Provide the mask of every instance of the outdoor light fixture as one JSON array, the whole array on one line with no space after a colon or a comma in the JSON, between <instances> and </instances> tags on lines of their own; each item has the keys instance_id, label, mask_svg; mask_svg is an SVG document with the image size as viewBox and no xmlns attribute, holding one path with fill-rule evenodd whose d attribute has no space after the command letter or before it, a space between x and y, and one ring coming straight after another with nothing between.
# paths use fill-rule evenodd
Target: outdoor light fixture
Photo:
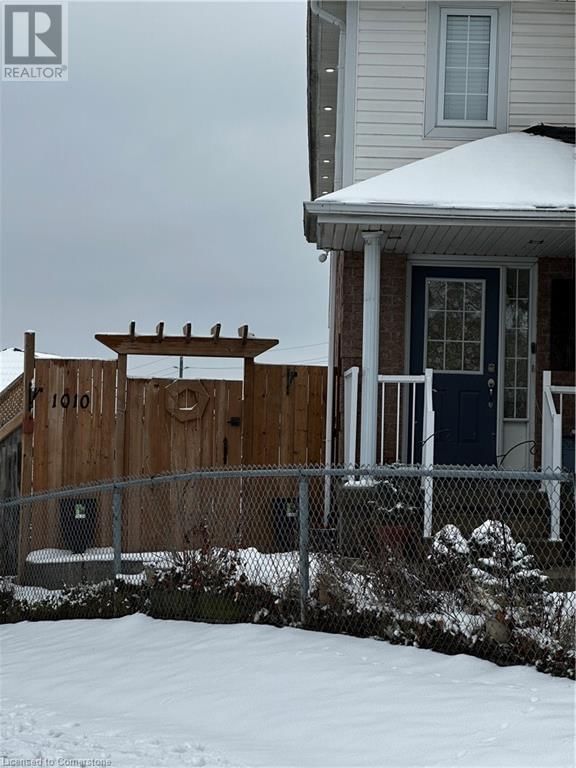
<instances>
[{"instance_id":1,"label":"outdoor light fixture","mask_svg":"<svg viewBox=\"0 0 576 768\"><path fill-rule=\"evenodd\" d=\"M328 257L328 253L326 251L322 251L318 256L318 259L320 263L324 263L326 262Z\"/></svg>"}]
</instances>

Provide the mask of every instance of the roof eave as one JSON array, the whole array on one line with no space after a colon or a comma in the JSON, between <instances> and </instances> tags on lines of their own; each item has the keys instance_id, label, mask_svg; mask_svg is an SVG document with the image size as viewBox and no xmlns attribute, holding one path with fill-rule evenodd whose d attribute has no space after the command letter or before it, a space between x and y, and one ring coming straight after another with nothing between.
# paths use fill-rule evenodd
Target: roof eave
<instances>
[{"instance_id":1,"label":"roof eave","mask_svg":"<svg viewBox=\"0 0 576 768\"><path fill-rule=\"evenodd\" d=\"M490 224L496 226L531 226L574 227L576 214L574 209L543 208L529 209L442 208L436 207L381 204L377 203L344 203L323 201L304 203L306 236L309 242L316 242L316 228L319 223L338 223L375 225L380 218L382 225L416 225L439 224L460 226Z\"/></svg>"}]
</instances>

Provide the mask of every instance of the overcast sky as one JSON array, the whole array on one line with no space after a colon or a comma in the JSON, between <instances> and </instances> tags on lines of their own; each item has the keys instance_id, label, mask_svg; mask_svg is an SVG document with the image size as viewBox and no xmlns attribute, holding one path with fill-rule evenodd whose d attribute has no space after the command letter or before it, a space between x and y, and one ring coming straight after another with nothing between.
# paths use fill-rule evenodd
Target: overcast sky
<instances>
[{"instance_id":1,"label":"overcast sky","mask_svg":"<svg viewBox=\"0 0 576 768\"><path fill-rule=\"evenodd\" d=\"M287 3L119 3L69 3L69 83L2 83L2 225L0 347L19 346L25 329L37 330L37 350L68 356L108 356L106 349L92 339L96 332L125 330L133 319L141 332L152 332L158 320L165 320L167 332L177 333L188 320L198 335L207 334L214 323L222 322L224 335L235 335L237 327L246 322L257 335L279 338L281 348L303 347L267 355L267 360L321 362L326 357L328 264L319 264L315 247L306 244L302 228L302 201L308 198L306 103L306 7L304 1ZM140 367L139 373L169 372L174 359L158 359L157 364ZM192 369L191 375L234 376L232 371ZM212 368L238 364L218 360L207 364ZM134 367L150 360L131 359Z\"/></svg>"}]
</instances>

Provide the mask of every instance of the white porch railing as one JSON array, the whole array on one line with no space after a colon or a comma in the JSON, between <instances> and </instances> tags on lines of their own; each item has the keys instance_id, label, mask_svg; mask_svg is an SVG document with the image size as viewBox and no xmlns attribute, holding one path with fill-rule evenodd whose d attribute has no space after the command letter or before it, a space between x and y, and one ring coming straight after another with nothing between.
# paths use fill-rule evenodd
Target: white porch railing
<instances>
[{"instance_id":1,"label":"white porch railing","mask_svg":"<svg viewBox=\"0 0 576 768\"><path fill-rule=\"evenodd\" d=\"M563 469L562 454L562 430L564 395L576 396L576 387L551 385L551 371L543 371L542 419L542 434L541 439L542 469L557 471ZM561 506L560 481L554 480L544 480L543 488L547 495L550 509L550 540L556 541L561 539L560 528ZM558 396L558 409L554 396Z\"/></svg>"},{"instance_id":2,"label":"white porch railing","mask_svg":"<svg viewBox=\"0 0 576 768\"><path fill-rule=\"evenodd\" d=\"M344 461L346 465L356 465L357 438L358 395L359 368L356 366L347 370L344 375Z\"/></svg>"},{"instance_id":3,"label":"white porch railing","mask_svg":"<svg viewBox=\"0 0 576 768\"><path fill-rule=\"evenodd\" d=\"M427 369L423 375L380 375L378 379L380 390L380 461L384 464L385 448L385 436L387 432L387 425L385 408L386 402L386 385L392 385L396 391L395 436L395 462L402 462L401 443L401 429L402 387L407 388L410 396L406 402L410 405L410 413L408 418L409 440L409 447L410 455L406 456L408 464L413 465L415 454L416 406L416 386L424 384L424 395L422 421L422 465L427 466L433 466L434 446L434 414L432 404L432 383L433 373L432 369Z\"/></svg>"},{"instance_id":4,"label":"white porch railing","mask_svg":"<svg viewBox=\"0 0 576 768\"><path fill-rule=\"evenodd\" d=\"M394 427L395 461L400 462L405 454L407 463L413 465L415 460L417 415L416 410L416 387L423 385L424 389L421 418L422 430L422 447L421 464L426 467L434 467L434 441L435 419L432 400L433 369L426 369L425 373L420 375L379 375L378 380L380 391L380 432L379 436L380 462L384 464L385 452L385 438L391 425L388 423L386 411L386 387L394 387L396 391L395 413L393 417ZM344 460L347 465L356 465L358 402L359 367L352 367L344 373ZM433 499L433 477L423 477L422 482L424 493L424 536L429 537L432 533ZM402 387L408 390L408 399L404 401L409 412L404 432L408 444L402 445L402 422L401 413L403 408Z\"/></svg>"}]
</instances>

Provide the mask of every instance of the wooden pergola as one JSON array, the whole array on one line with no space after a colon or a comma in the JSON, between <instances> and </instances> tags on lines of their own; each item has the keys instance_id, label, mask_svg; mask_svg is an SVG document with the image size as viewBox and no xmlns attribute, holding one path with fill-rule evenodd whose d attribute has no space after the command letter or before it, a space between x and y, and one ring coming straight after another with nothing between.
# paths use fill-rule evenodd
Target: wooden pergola
<instances>
[{"instance_id":1,"label":"wooden pergola","mask_svg":"<svg viewBox=\"0 0 576 768\"><path fill-rule=\"evenodd\" d=\"M249 332L248 325L239 326L237 337L225 337L220 335L222 324L218 323L212 327L210 336L196 336L192 334L192 326L189 322L183 327L182 335L172 336L164 334L164 321L157 324L155 334L147 334L141 335L136 333L136 324L132 320L127 334L99 333L95 335L96 340L116 353L118 357L117 368L117 420L115 458L118 474L123 466L126 401L127 355L136 355L184 357L210 357L242 359L244 363L243 374L243 460L247 465L252 461L252 429L246 428L253 422L254 358L279 344L278 339L258 338Z\"/></svg>"},{"instance_id":2,"label":"wooden pergola","mask_svg":"<svg viewBox=\"0 0 576 768\"><path fill-rule=\"evenodd\" d=\"M174 336L164 335L164 322L158 323L155 334L141 335L136 333L135 322L131 322L128 334L99 333L94 336L100 342L119 355L135 354L134 355L237 358L247 360L251 360L277 345L279 340L258 338L249 333L248 324L238 327L238 337L224 337L220 335L221 327L220 322L212 327L210 336L196 336L192 334L192 327L190 323L184 325L182 335Z\"/></svg>"}]
</instances>

